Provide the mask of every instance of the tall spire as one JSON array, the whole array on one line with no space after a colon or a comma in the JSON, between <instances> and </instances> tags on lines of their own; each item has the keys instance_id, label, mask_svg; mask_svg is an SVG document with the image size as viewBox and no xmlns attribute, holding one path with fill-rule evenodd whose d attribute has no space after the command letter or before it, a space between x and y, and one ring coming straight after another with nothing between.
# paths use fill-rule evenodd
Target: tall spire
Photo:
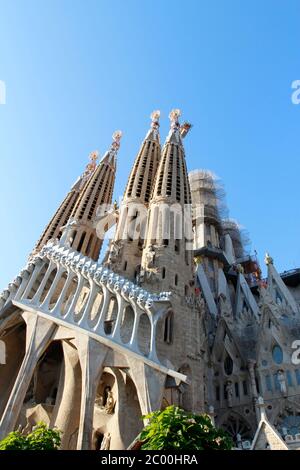
<instances>
[{"instance_id":1,"label":"tall spire","mask_svg":"<svg viewBox=\"0 0 300 470\"><path fill-rule=\"evenodd\" d=\"M102 204L111 204L116 170L116 159L119 148L122 135L122 131L116 131L113 135L113 141L109 149L104 156L85 184L82 190L74 208L71 214L71 218L75 223L72 238L72 247L83 254L90 257L95 260L98 259L103 240L98 238L94 226L94 221L98 207Z\"/></svg>"},{"instance_id":2,"label":"tall spire","mask_svg":"<svg viewBox=\"0 0 300 470\"><path fill-rule=\"evenodd\" d=\"M151 127L148 131L138 153L129 177L126 189L124 193L124 201L131 199L138 199L139 202L147 204L150 199L152 186L160 157L160 146L159 123L160 111L157 110L151 113Z\"/></svg>"},{"instance_id":3,"label":"tall spire","mask_svg":"<svg viewBox=\"0 0 300 470\"><path fill-rule=\"evenodd\" d=\"M98 151L94 151L89 154L90 161L87 165L83 174L76 181L57 210L37 242L31 255L36 253L41 250L44 245L51 239L60 239L61 235L61 228L66 225L69 219L81 192L85 184L96 169L96 161L98 157Z\"/></svg>"},{"instance_id":4,"label":"tall spire","mask_svg":"<svg viewBox=\"0 0 300 470\"><path fill-rule=\"evenodd\" d=\"M169 201L178 202L182 204L191 204L191 199L188 179L182 137L182 127L180 126L179 119L181 113L179 109L174 109L169 113L170 123L170 130L162 150L162 155L156 177L152 199L161 198L165 198Z\"/></svg>"},{"instance_id":5,"label":"tall spire","mask_svg":"<svg viewBox=\"0 0 300 470\"><path fill-rule=\"evenodd\" d=\"M167 291L174 287L181 295L188 290L188 285L193 276L192 271L192 252L186 249L187 238L191 239L191 233L187 234L184 229L189 225L185 220L189 215L191 198L183 145L181 127L179 121L181 113L179 109L175 109L170 112L170 130L164 145L156 176L148 213L146 244L143 254L142 269L145 281L149 278L151 285L155 281L159 286L159 288ZM172 258L172 265L169 264Z\"/></svg>"},{"instance_id":6,"label":"tall spire","mask_svg":"<svg viewBox=\"0 0 300 470\"><path fill-rule=\"evenodd\" d=\"M134 279L138 274L141 261L143 242L147 217L147 210L160 157L161 150L160 146L159 123L160 111L157 110L151 113L151 127L147 132L136 158L127 183L120 211L120 215L115 237L110 247L112 252L116 249L115 245L118 244L118 250L122 244L119 257L109 256L109 262L112 269L123 274L130 279Z\"/></svg>"}]
</instances>

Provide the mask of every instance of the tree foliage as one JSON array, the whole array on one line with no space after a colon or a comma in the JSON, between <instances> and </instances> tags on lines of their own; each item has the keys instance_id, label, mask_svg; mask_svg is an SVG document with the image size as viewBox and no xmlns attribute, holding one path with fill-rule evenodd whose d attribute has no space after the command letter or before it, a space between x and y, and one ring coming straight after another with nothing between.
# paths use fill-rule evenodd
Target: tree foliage
<instances>
[{"instance_id":1,"label":"tree foliage","mask_svg":"<svg viewBox=\"0 0 300 470\"><path fill-rule=\"evenodd\" d=\"M0 442L0 450L57 450L60 446L61 440L60 431L55 429L49 429L45 423L39 422L28 435L23 435L20 431L16 431L12 432L1 441Z\"/></svg>"},{"instance_id":2,"label":"tree foliage","mask_svg":"<svg viewBox=\"0 0 300 470\"><path fill-rule=\"evenodd\" d=\"M142 418L151 420L141 433L139 438L143 442L141 450L230 450L233 445L231 438L225 431L215 428L212 424L209 415L197 415L189 413L178 407L174 406L170 406L162 411L156 411Z\"/></svg>"}]
</instances>

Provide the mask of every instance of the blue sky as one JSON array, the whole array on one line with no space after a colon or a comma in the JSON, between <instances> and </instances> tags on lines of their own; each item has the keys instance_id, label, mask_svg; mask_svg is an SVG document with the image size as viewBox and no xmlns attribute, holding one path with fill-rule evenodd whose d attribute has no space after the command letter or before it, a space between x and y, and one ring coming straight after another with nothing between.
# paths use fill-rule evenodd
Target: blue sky
<instances>
[{"instance_id":1,"label":"blue sky","mask_svg":"<svg viewBox=\"0 0 300 470\"><path fill-rule=\"evenodd\" d=\"M193 122L193 129L185 140L188 169L208 168L221 177L225 185L230 216L238 220L249 231L253 249L257 250L261 261L266 250L270 250L279 271L300 267L299 161L300 106L293 105L291 83L300 78L300 1L212 0L111 1L23 0L0 0L0 79L6 83L6 105L0 105L0 154L1 158L0 211L0 287L4 287L20 270L45 225L85 165L90 151L98 148L102 155L110 143L112 131L122 129L124 133L119 157L115 196L122 194L135 155L149 125L149 115L153 109L161 109L161 134L164 139L168 129L168 113L174 106L182 109L182 118Z\"/></svg>"}]
</instances>

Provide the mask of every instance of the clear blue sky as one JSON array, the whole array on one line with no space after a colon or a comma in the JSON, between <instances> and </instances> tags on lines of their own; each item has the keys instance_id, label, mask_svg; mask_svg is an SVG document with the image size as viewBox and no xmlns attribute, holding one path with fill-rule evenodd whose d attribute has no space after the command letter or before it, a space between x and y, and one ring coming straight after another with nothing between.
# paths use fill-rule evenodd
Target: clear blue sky
<instances>
[{"instance_id":1,"label":"clear blue sky","mask_svg":"<svg viewBox=\"0 0 300 470\"><path fill-rule=\"evenodd\" d=\"M252 245L262 260L266 250L270 251L280 271L300 266L299 231L300 168L299 155L300 107L291 103L291 82L300 78L300 1L236 0L152 1L130 0L108 1L26 0L0 0L0 80L5 81L7 89L6 104L0 106L1 203L0 258L0 287L4 287L19 271L44 227L74 181L84 168L90 151L98 148L102 155L109 144L113 130L122 129L124 133L119 159L115 196L122 194L135 155L149 125L149 113L156 108L162 110L161 132L164 139L168 128L168 113L174 106L182 109L184 118L195 125L185 141L188 169L209 168L221 177L225 185L230 216L238 220L250 233Z\"/></svg>"}]
</instances>

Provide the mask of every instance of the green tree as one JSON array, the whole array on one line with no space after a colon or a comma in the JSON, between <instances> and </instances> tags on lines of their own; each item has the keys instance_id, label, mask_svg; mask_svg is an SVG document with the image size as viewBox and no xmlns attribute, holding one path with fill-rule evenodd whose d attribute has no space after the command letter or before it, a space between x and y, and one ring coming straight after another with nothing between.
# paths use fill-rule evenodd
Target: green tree
<instances>
[{"instance_id":1,"label":"green tree","mask_svg":"<svg viewBox=\"0 0 300 470\"><path fill-rule=\"evenodd\" d=\"M45 423L39 422L28 435L24 435L17 431L12 432L1 441L0 442L0 450L57 450L60 446L61 440L60 431L55 429L49 429Z\"/></svg>"},{"instance_id":2,"label":"green tree","mask_svg":"<svg viewBox=\"0 0 300 470\"><path fill-rule=\"evenodd\" d=\"M209 415L197 415L189 413L178 407L174 406L170 406L162 411L157 411L143 417L150 420L148 425L144 428L139 437L142 442L141 450L230 450L233 445L231 438L225 431L215 428L212 424Z\"/></svg>"}]
</instances>

